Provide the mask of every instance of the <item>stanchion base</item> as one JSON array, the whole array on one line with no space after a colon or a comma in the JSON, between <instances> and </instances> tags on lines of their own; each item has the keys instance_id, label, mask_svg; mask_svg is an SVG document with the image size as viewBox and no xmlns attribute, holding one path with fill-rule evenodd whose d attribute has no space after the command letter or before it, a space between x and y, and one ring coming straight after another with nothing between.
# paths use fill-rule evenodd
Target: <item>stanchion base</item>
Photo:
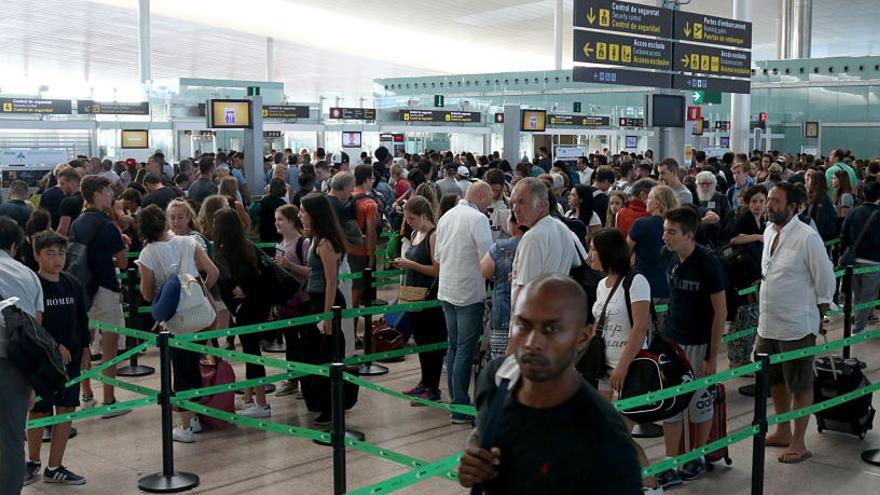
<instances>
[{"instance_id":1,"label":"stanchion base","mask_svg":"<svg viewBox=\"0 0 880 495\"><path fill-rule=\"evenodd\" d=\"M286 346L284 343L274 342L270 342L262 347L262 351L272 353L282 353L286 352Z\"/></svg>"},{"instance_id":2,"label":"stanchion base","mask_svg":"<svg viewBox=\"0 0 880 495\"><path fill-rule=\"evenodd\" d=\"M141 365L137 365L135 366L128 366L121 368L117 369L116 373L118 376L131 377L136 377L147 376L151 375L156 371L153 367Z\"/></svg>"},{"instance_id":3,"label":"stanchion base","mask_svg":"<svg viewBox=\"0 0 880 495\"><path fill-rule=\"evenodd\" d=\"M880 466L880 449L873 449L865 451L861 455L861 459L865 462L876 466Z\"/></svg>"},{"instance_id":4,"label":"stanchion base","mask_svg":"<svg viewBox=\"0 0 880 495\"><path fill-rule=\"evenodd\" d=\"M663 430L661 426L656 424L650 423L644 424L636 424L632 431L632 436L635 438L658 438L663 436Z\"/></svg>"},{"instance_id":5,"label":"stanchion base","mask_svg":"<svg viewBox=\"0 0 880 495\"><path fill-rule=\"evenodd\" d=\"M265 388L265 393L268 394L273 393L277 390L275 385L270 383L264 386ZM236 390L235 393L237 395L242 395L244 394L244 390Z\"/></svg>"},{"instance_id":6,"label":"stanchion base","mask_svg":"<svg viewBox=\"0 0 880 495\"><path fill-rule=\"evenodd\" d=\"M359 371L360 376L375 376L387 374L389 372L389 368L373 363L366 363L360 366Z\"/></svg>"},{"instance_id":7,"label":"stanchion base","mask_svg":"<svg viewBox=\"0 0 880 495\"><path fill-rule=\"evenodd\" d=\"M364 433L356 430L352 430L346 429L345 434L346 438L348 438L360 441L364 441L366 437ZM313 443L323 446L332 446L331 442L326 442L319 440L313 440Z\"/></svg>"},{"instance_id":8,"label":"stanchion base","mask_svg":"<svg viewBox=\"0 0 880 495\"><path fill-rule=\"evenodd\" d=\"M755 397L755 384L749 384L743 386L738 389L738 392L743 395L750 397ZM767 397L770 398L772 397L768 387Z\"/></svg>"},{"instance_id":9,"label":"stanchion base","mask_svg":"<svg viewBox=\"0 0 880 495\"><path fill-rule=\"evenodd\" d=\"M171 493L180 492L192 489L198 486L200 482L199 477L193 473L181 472L175 472L173 475L167 476L161 473L152 474L139 479L138 484L139 489L147 492L156 493Z\"/></svg>"}]
</instances>

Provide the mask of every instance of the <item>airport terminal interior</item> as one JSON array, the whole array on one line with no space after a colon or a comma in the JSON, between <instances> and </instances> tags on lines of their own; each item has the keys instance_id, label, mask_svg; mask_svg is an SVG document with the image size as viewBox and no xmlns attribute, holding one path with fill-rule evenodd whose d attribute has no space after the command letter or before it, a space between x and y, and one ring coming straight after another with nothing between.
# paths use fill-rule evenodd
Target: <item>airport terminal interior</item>
<instances>
[{"instance_id":1,"label":"airport terminal interior","mask_svg":"<svg viewBox=\"0 0 880 495\"><path fill-rule=\"evenodd\" d=\"M0 13L0 495L177 493L322 494L880 494L880 433L874 427L880 376L880 0L377 0L251 0L2 0Z\"/></svg>"}]
</instances>

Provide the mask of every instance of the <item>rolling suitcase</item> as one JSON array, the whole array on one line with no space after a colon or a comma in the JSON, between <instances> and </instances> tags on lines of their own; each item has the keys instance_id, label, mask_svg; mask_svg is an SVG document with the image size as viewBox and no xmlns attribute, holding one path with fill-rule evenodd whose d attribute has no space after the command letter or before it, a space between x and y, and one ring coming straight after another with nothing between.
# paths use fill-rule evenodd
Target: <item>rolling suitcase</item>
<instances>
[{"instance_id":1,"label":"rolling suitcase","mask_svg":"<svg viewBox=\"0 0 880 495\"><path fill-rule=\"evenodd\" d=\"M711 398L713 406L713 412L712 425L707 444L728 436L727 427L727 417L726 390L723 384L720 383L708 388ZM729 448L726 446L704 456L708 470L713 470L713 463L721 461L723 459L726 465L732 465L732 460L729 455ZM690 449L684 449L685 439L680 442L680 453L697 448L693 444L696 433L693 424L690 424L688 435L683 435L683 437L689 437Z\"/></svg>"},{"instance_id":2,"label":"rolling suitcase","mask_svg":"<svg viewBox=\"0 0 880 495\"><path fill-rule=\"evenodd\" d=\"M838 356L825 356L817 358L814 362L814 403L820 403L840 396L871 384L870 382L861 371L858 359L844 359ZM852 434L864 439L868 430L872 429L875 410L872 406L872 394L866 394L851 401L816 413L818 431L829 430Z\"/></svg>"}]
</instances>

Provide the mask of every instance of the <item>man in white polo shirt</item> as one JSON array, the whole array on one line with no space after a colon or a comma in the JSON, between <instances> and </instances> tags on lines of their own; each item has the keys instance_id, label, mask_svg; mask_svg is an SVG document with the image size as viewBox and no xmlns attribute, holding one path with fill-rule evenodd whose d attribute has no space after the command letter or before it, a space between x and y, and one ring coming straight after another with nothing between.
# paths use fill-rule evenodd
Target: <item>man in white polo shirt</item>
<instances>
[{"instance_id":1,"label":"man in white polo shirt","mask_svg":"<svg viewBox=\"0 0 880 495\"><path fill-rule=\"evenodd\" d=\"M803 194L790 183L782 182L771 188L767 204L768 213L771 222L764 231L764 249L762 257L762 270L763 280L760 293L760 313L756 349L758 353L776 354L813 346L821 330L822 316L829 306L835 292L835 280L832 264L828 257L821 238L815 230L797 218L798 205L804 201ZM775 411L778 415L813 404L813 356L772 365L768 371ZM777 460L783 463L799 463L812 455L805 445L805 437L810 415L794 420L794 431L788 422L778 424L776 431L767 437L767 445L786 448Z\"/></svg>"},{"instance_id":2,"label":"man in white polo shirt","mask_svg":"<svg viewBox=\"0 0 880 495\"><path fill-rule=\"evenodd\" d=\"M511 303L515 304L516 298L520 290L532 280L545 273L557 273L568 275L572 268L580 265L582 259L587 259L582 244L568 227L560 221L550 216L548 191L543 182L536 178L525 178L516 183L511 198L511 207L520 225L528 227L527 231L520 242L513 261Z\"/></svg>"},{"instance_id":3,"label":"man in white polo shirt","mask_svg":"<svg viewBox=\"0 0 880 495\"><path fill-rule=\"evenodd\" d=\"M481 260L492 244L491 230L486 212L492 201L492 191L489 185L482 181L476 181L469 187L464 199L441 218L437 225L437 239L434 257L440 265L438 292L438 298L442 303L448 334L447 368L449 391L452 405L469 405L470 370L482 330L485 294L485 280L480 273L479 266ZM471 423L472 417L458 413L452 413L451 419L454 424Z\"/></svg>"}]
</instances>

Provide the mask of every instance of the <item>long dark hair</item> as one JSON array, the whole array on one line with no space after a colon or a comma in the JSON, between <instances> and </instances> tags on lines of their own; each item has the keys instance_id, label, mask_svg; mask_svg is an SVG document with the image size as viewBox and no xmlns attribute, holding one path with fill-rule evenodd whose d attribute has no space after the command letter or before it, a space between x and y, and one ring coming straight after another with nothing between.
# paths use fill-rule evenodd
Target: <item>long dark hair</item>
<instances>
[{"instance_id":1,"label":"long dark hair","mask_svg":"<svg viewBox=\"0 0 880 495\"><path fill-rule=\"evenodd\" d=\"M593 192L591 187L585 184L576 184L575 189L578 197L579 205L577 205L579 212L578 219L582 221L585 225L589 227L593 212ZM573 210L576 205L570 205Z\"/></svg>"},{"instance_id":2,"label":"long dark hair","mask_svg":"<svg viewBox=\"0 0 880 495\"><path fill-rule=\"evenodd\" d=\"M612 272L620 276L624 276L632 270L630 262L630 254L628 246L622 233L615 228L604 228L591 236L591 241L594 248L597 252L604 271L608 272Z\"/></svg>"},{"instance_id":3,"label":"long dark hair","mask_svg":"<svg viewBox=\"0 0 880 495\"><path fill-rule=\"evenodd\" d=\"M258 270L257 254L251 242L247 239L244 228L236 211L230 208L222 208L214 214L214 242L216 255L222 258L232 267L236 280L238 275L246 271L254 273Z\"/></svg>"},{"instance_id":4,"label":"long dark hair","mask_svg":"<svg viewBox=\"0 0 880 495\"><path fill-rule=\"evenodd\" d=\"M301 201L301 206L311 218L311 232L314 246L318 245L320 241L325 239L330 242L337 253L347 252L349 247L336 212L328 198L324 194L313 192L305 196Z\"/></svg>"}]
</instances>

